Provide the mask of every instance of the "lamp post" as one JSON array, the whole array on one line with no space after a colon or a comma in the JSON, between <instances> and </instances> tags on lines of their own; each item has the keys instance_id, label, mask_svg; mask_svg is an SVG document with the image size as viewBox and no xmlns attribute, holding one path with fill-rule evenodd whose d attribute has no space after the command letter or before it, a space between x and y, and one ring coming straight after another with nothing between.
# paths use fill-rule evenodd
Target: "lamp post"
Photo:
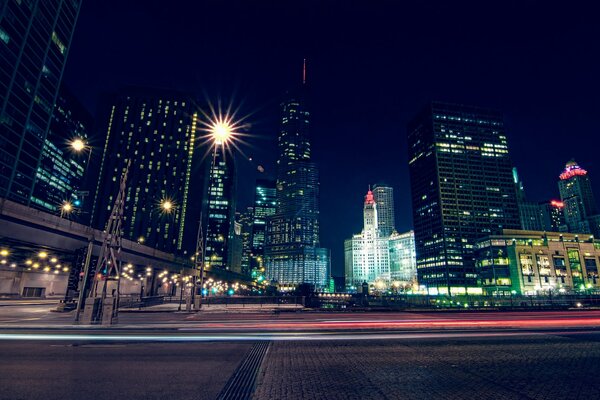
<instances>
[{"instance_id":1,"label":"lamp post","mask_svg":"<svg viewBox=\"0 0 600 400\"><path fill-rule=\"evenodd\" d=\"M93 148L82 138L76 137L69 142L69 146L72 151L77 154L81 154L87 151L87 161L85 167L84 174L82 178L84 181L88 176L88 171L90 166L91 156ZM89 193L88 191L78 190L74 193L79 196L84 200ZM77 200L75 205L78 205Z\"/></svg>"}]
</instances>

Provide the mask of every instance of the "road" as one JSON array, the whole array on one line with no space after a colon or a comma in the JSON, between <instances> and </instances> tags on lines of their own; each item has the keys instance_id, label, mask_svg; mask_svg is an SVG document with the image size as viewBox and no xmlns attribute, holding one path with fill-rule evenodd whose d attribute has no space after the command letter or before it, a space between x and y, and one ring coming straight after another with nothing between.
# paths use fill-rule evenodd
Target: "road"
<instances>
[{"instance_id":1,"label":"road","mask_svg":"<svg viewBox=\"0 0 600 400\"><path fill-rule=\"evenodd\" d=\"M511 399L600 398L600 316L600 311L520 312L350 313L136 313L121 313L118 326L108 327L72 326L72 315L51 312L48 305L0 306L0 399L79 399L87 397L98 399L293 399L453 399L476 398Z\"/></svg>"}]
</instances>

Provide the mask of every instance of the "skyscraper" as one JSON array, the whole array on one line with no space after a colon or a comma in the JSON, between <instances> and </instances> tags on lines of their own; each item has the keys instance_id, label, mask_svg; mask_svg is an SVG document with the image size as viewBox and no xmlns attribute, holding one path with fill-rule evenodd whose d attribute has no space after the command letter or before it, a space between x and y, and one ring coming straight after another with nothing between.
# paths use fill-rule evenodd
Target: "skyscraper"
<instances>
[{"instance_id":1,"label":"skyscraper","mask_svg":"<svg viewBox=\"0 0 600 400\"><path fill-rule=\"evenodd\" d=\"M310 115L306 102L306 86L304 82L298 91L288 93L281 105L281 127L278 140L277 181L277 209L275 214L268 219L265 249L266 278L291 286L303 283L314 284L318 289L327 286L330 267L330 250L319 247L319 175L317 166L311 159L311 148L309 138Z\"/></svg>"},{"instance_id":2,"label":"skyscraper","mask_svg":"<svg viewBox=\"0 0 600 400\"><path fill-rule=\"evenodd\" d=\"M251 273L253 240L253 231L254 215L255 207L247 207L246 211L242 213L239 213L238 221L241 225L242 250L241 263L241 273L248 275Z\"/></svg>"},{"instance_id":3,"label":"skyscraper","mask_svg":"<svg viewBox=\"0 0 600 400\"><path fill-rule=\"evenodd\" d=\"M31 203L41 157L59 89L81 2L77 0L52 2L39 0L30 1L0 1L0 107L0 197L5 197L23 204L40 206L39 202Z\"/></svg>"},{"instance_id":4,"label":"skyscraper","mask_svg":"<svg viewBox=\"0 0 600 400\"><path fill-rule=\"evenodd\" d=\"M539 204L541 219L543 223L543 230L552 232L567 231L566 223L564 216L564 203L560 201L556 200L551 200L547 202L543 202Z\"/></svg>"},{"instance_id":5,"label":"skyscraper","mask_svg":"<svg viewBox=\"0 0 600 400\"><path fill-rule=\"evenodd\" d=\"M128 89L112 98L107 127L107 133L93 209L93 226L104 229L118 190L119 182L128 162L131 161L128 175L123 227L124 237L167 252L174 252L182 250L183 235L187 209L191 164L194 148L197 114L188 95L159 90Z\"/></svg>"},{"instance_id":6,"label":"skyscraper","mask_svg":"<svg viewBox=\"0 0 600 400\"><path fill-rule=\"evenodd\" d=\"M206 228L205 263L212 268L220 268L227 269L231 268L233 260L228 256L231 252L230 246L235 234L236 184L236 169L234 157L223 144L216 143L211 156L207 161L210 165L207 169L208 173L207 183L208 183L205 199L205 210L203 214L206 221Z\"/></svg>"},{"instance_id":7,"label":"skyscraper","mask_svg":"<svg viewBox=\"0 0 600 400\"><path fill-rule=\"evenodd\" d=\"M378 205L376 202L372 191L369 189L364 199L363 212L363 228L362 232L345 241L345 259L346 287L351 288L356 288L361 286L365 282L373 286L375 290L383 290L390 286L390 278L389 251L388 236L383 236L379 227L378 218Z\"/></svg>"},{"instance_id":8,"label":"skyscraper","mask_svg":"<svg viewBox=\"0 0 600 400\"><path fill-rule=\"evenodd\" d=\"M91 154L88 148L78 153L72 149L70 143L76 139L86 142L91 129L92 120L91 116L79 101L65 88L61 87L56 102L49 130L42 149L42 153L36 174L36 180L31 198L32 205L53 213L57 212L62 204L68 200L77 210L84 206L82 192L83 181L89 158Z\"/></svg>"},{"instance_id":9,"label":"skyscraper","mask_svg":"<svg viewBox=\"0 0 600 400\"><path fill-rule=\"evenodd\" d=\"M378 220L378 224L381 235L387 237L391 235L395 228L395 210L394 203L393 188L384 185L376 184L373 188L374 199L377 205Z\"/></svg>"},{"instance_id":10,"label":"skyscraper","mask_svg":"<svg viewBox=\"0 0 600 400\"><path fill-rule=\"evenodd\" d=\"M597 204L594 197L590 180L587 171L579 166L573 159L566 164L564 171L560 174L558 183L561 199L564 205L564 211L565 221L569 231L575 233L597 233L591 218L598 214Z\"/></svg>"},{"instance_id":11,"label":"skyscraper","mask_svg":"<svg viewBox=\"0 0 600 400\"><path fill-rule=\"evenodd\" d=\"M252 229L251 269L261 268L262 260L264 259L265 237L266 224L268 218L275 214L277 205L277 200L276 181L265 179L258 179L256 182L254 203Z\"/></svg>"},{"instance_id":12,"label":"skyscraper","mask_svg":"<svg viewBox=\"0 0 600 400\"><path fill-rule=\"evenodd\" d=\"M433 291L450 293L479 292L473 256L473 247L476 240L484 236L506 229L519 229L520 223L510 157L501 113L489 109L436 102L432 102L408 124L409 165L419 284L424 285Z\"/></svg>"}]
</instances>

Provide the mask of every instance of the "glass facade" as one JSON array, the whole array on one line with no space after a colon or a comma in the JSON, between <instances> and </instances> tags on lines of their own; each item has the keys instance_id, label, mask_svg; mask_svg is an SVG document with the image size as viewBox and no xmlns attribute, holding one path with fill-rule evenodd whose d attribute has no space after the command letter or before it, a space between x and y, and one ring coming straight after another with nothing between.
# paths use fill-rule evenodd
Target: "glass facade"
<instances>
[{"instance_id":1,"label":"glass facade","mask_svg":"<svg viewBox=\"0 0 600 400\"><path fill-rule=\"evenodd\" d=\"M310 114L307 107L305 95L306 88L303 84L297 93L288 93L281 105L281 125L278 143L277 175L276 190L277 208L275 214L267 218L265 245L265 265L267 278L285 285L311 284L318 288L325 288L328 283L330 263L328 250L319 247L319 177L317 165L311 161L311 151L309 135Z\"/></svg>"},{"instance_id":2,"label":"glass facade","mask_svg":"<svg viewBox=\"0 0 600 400\"><path fill-rule=\"evenodd\" d=\"M275 214L277 207L276 182L272 180L261 179L256 181L253 215L252 229L251 266L252 269L258 269L262 268L264 256L265 238L267 219Z\"/></svg>"},{"instance_id":3,"label":"glass facade","mask_svg":"<svg viewBox=\"0 0 600 400\"><path fill-rule=\"evenodd\" d=\"M373 185L373 190L374 199L377 205L378 223L381 236L387 237L391 235L395 228L395 216L394 203L393 188L383 185Z\"/></svg>"},{"instance_id":4,"label":"glass facade","mask_svg":"<svg viewBox=\"0 0 600 400\"><path fill-rule=\"evenodd\" d=\"M75 139L79 139L86 143L91 129L92 119L88 112L82 106L65 88L61 88L56 103L48 134L45 140L40 161L36 174L36 179L31 199L32 204L47 211L55 213L59 212L60 206L67 201L73 205L76 213L88 205L83 202L87 200L82 188L87 166L91 155L90 148L85 148L78 153L70 147L70 142Z\"/></svg>"},{"instance_id":5,"label":"glass facade","mask_svg":"<svg viewBox=\"0 0 600 400\"><path fill-rule=\"evenodd\" d=\"M93 226L103 230L109 216L119 189L119 182L128 162L131 161L127 181L123 228L123 236L129 239L166 252L176 252L182 249L183 234L186 217L192 156L194 149L197 115L191 101L187 96L172 92L130 89L114 96L111 103L104 149L93 208Z\"/></svg>"},{"instance_id":6,"label":"glass facade","mask_svg":"<svg viewBox=\"0 0 600 400\"><path fill-rule=\"evenodd\" d=\"M40 199L32 203L32 197L41 159L52 158L60 149L55 150L49 144L44 154L41 150L45 148L47 136L60 84L80 6L81 1L37 0L0 2L0 184L0 196L27 205L34 205L47 208L45 203L52 207L51 201Z\"/></svg>"},{"instance_id":7,"label":"glass facade","mask_svg":"<svg viewBox=\"0 0 600 400\"><path fill-rule=\"evenodd\" d=\"M206 210L203 214L207 220L205 242L205 261L207 266L226 269L231 269L233 260L228 256L233 250L229 248L234 236L236 176L234 156L223 145L215 144L214 151L207 161L211 165L207 168L209 176L207 180L208 184L206 200Z\"/></svg>"},{"instance_id":8,"label":"glass facade","mask_svg":"<svg viewBox=\"0 0 600 400\"><path fill-rule=\"evenodd\" d=\"M506 228L519 229L520 221L511 162L501 112L475 107L432 102L408 126L409 166L419 284L445 292L452 292L451 287L466 288L477 287L477 278L473 256L473 245L477 239Z\"/></svg>"}]
</instances>

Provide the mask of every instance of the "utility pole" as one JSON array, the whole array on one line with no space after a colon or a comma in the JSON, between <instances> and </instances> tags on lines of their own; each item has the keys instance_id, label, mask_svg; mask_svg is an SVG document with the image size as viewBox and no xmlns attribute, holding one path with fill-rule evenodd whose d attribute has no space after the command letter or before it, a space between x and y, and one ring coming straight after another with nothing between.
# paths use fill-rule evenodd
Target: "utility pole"
<instances>
[{"instance_id":1,"label":"utility pole","mask_svg":"<svg viewBox=\"0 0 600 400\"><path fill-rule=\"evenodd\" d=\"M201 309L202 303L202 295L204 276L204 259L205 257L203 232L202 227L202 222L203 218L201 213L199 224L197 236L196 248L195 255L195 265L194 278L193 291L195 296L194 299L194 307L197 311ZM198 281L198 272L200 273L199 282Z\"/></svg>"},{"instance_id":2,"label":"utility pole","mask_svg":"<svg viewBox=\"0 0 600 400\"><path fill-rule=\"evenodd\" d=\"M117 322L118 305L120 286L120 264L119 257L121 248L122 224L123 218L127 176L131 163L129 159L120 182L120 188L108 221L104 234L104 238L98 260L94 282L91 290L89 296L90 301L86 302L84 313L84 321L91 324L98 323L105 325L109 325ZM116 282L116 287L113 286L109 297L108 295L108 281ZM101 285L100 294L98 293Z\"/></svg>"}]
</instances>

